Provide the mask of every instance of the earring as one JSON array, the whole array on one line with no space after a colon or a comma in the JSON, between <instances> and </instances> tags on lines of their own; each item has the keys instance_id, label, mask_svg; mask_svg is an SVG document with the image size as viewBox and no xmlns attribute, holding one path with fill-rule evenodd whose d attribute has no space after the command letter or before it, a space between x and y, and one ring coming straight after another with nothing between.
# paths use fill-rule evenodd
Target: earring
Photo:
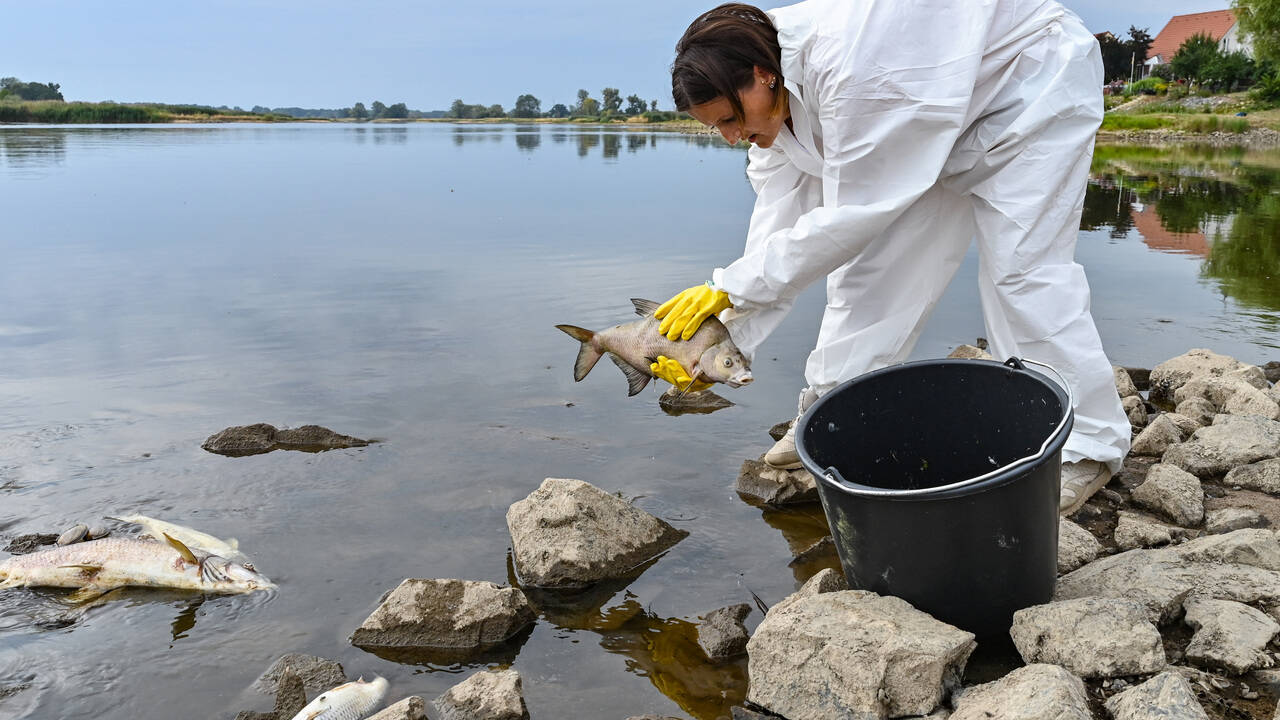
<instances>
[{"instance_id":1,"label":"earring","mask_svg":"<svg viewBox=\"0 0 1280 720\"><path fill-rule=\"evenodd\" d=\"M776 77L770 79L769 83L769 87L771 90L776 88Z\"/></svg>"}]
</instances>

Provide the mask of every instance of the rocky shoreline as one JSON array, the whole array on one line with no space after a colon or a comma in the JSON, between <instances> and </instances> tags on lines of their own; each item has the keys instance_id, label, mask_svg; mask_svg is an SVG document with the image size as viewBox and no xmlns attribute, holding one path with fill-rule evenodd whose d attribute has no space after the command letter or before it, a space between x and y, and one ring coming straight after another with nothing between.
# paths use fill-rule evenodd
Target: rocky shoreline
<instances>
[{"instance_id":1,"label":"rocky shoreline","mask_svg":"<svg viewBox=\"0 0 1280 720\"><path fill-rule=\"evenodd\" d=\"M1255 127L1243 133L1220 132L1195 133L1172 129L1099 131L1097 138L1098 144L1123 144L1152 146L1190 144L1220 147L1242 146L1253 148L1271 148L1280 146L1280 131L1259 127Z\"/></svg>"}]
</instances>

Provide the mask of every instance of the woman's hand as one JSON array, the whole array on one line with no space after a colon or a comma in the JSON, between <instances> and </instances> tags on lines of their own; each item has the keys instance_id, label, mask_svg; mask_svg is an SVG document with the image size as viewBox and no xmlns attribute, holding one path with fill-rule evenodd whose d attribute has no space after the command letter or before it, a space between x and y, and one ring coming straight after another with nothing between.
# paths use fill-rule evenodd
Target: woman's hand
<instances>
[{"instance_id":1,"label":"woman's hand","mask_svg":"<svg viewBox=\"0 0 1280 720\"><path fill-rule=\"evenodd\" d=\"M709 283L686 289L661 305L655 312L655 317L662 321L658 331L670 340L690 340L705 319L733 306L726 292L713 288Z\"/></svg>"}]
</instances>

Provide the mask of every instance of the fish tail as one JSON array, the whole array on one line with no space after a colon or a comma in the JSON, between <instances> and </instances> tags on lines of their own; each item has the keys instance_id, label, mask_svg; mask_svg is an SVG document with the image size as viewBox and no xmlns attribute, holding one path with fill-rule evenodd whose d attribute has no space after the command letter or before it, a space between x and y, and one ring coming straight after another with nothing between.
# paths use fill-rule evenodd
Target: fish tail
<instances>
[{"instance_id":1,"label":"fish tail","mask_svg":"<svg viewBox=\"0 0 1280 720\"><path fill-rule=\"evenodd\" d=\"M556 327L580 342L581 346L574 365L574 381L581 381L590 371L602 356L602 352L594 347L592 340L596 336L594 332L575 326L561 324Z\"/></svg>"}]
</instances>

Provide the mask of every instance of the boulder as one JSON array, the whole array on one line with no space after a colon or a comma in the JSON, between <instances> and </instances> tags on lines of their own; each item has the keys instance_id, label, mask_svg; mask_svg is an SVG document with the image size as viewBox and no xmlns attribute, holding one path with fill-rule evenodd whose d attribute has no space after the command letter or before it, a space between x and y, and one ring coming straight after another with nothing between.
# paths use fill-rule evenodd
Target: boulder
<instances>
[{"instance_id":1,"label":"boulder","mask_svg":"<svg viewBox=\"0 0 1280 720\"><path fill-rule=\"evenodd\" d=\"M1225 507L1216 510L1208 511L1205 516L1205 532L1209 534L1219 534L1247 528L1260 528L1268 525L1267 518L1254 510L1248 508L1232 507Z\"/></svg>"},{"instance_id":2,"label":"boulder","mask_svg":"<svg viewBox=\"0 0 1280 720\"><path fill-rule=\"evenodd\" d=\"M741 603L715 610L707 614L697 626L697 642L709 659L716 661L725 660L745 654L749 636L742 621L751 613L751 606Z\"/></svg>"},{"instance_id":3,"label":"boulder","mask_svg":"<svg viewBox=\"0 0 1280 720\"><path fill-rule=\"evenodd\" d=\"M1206 426L1211 424L1218 410L1210 401L1200 397L1193 397L1185 400L1176 406L1174 413L1190 418L1199 426Z\"/></svg>"},{"instance_id":4,"label":"boulder","mask_svg":"<svg viewBox=\"0 0 1280 720\"><path fill-rule=\"evenodd\" d=\"M276 718L293 718L308 704L303 680L290 665L286 665L281 668L277 685L274 711Z\"/></svg>"},{"instance_id":5,"label":"boulder","mask_svg":"<svg viewBox=\"0 0 1280 720\"><path fill-rule=\"evenodd\" d=\"M1256 415L1273 420L1280 419L1280 406L1265 392L1252 387L1243 389L1234 394L1222 409L1226 413L1234 415Z\"/></svg>"},{"instance_id":6,"label":"boulder","mask_svg":"<svg viewBox=\"0 0 1280 720\"><path fill-rule=\"evenodd\" d=\"M1116 527L1114 531L1114 539L1118 547L1122 550L1129 550L1169 544L1173 539L1171 528L1130 512L1120 510Z\"/></svg>"},{"instance_id":7,"label":"boulder","mask_svg":"<svg viewBox=\"0 0 1280 720\"><path fill-rule=\"evenodd\" d=\"M251 686L253 690L266 694L277 693L281 678L287 669L301 678L306 696L314 696L336 686L348 681L341 664L335 661L312 655L297 653L288 653L274 661Z\"/></svg>"},{"instance_id":8,"label":"boulder","mask_svg":"<svg viewBox=\"0 0 1280 720\"><path fill-rule=\"evenodd\" d=\"M427 720L426 701L418 696L410 696L386 708L374 715L370 716L367 720Z\"/></svg>"},{"instance_id":9,"label":"boulder","mask_svg":"<svg viewBox=\"0 0 1280 720\"><path fill-rule=\"evenodd\" d=\"M1161 456L1169 447L1182 442L1184 435L1175 423L1167 417L1167 414L1162 414L1151 420L1141 432L1133 440L1130 453L1139 456Z\"/></svg>"},{"instance_id":10,"label":"boulder","mask_svg":"<svg viewBox=\"0 0 1280 720\"><path fill-rule=\"evenodd\" d=\"M1131 491L1131 498L1136 505L1157 513L1184 527L1194 526L1201 523L1204 515L1203 492L1200 481L1197 477L1177 467L1161 463L1151 466L1143 483Z\"/></svg>"},{"instance_id":11,"label":"boulder","mask_svg":"<svg viewBox=\"0 0 1280 720\"><path fill-rule=\"evenodd\" d=\"M1224 483L1233 487L1239 487L1264 492L1270 494L1280 494L1280 458L1274 458L1236 467L1227 473L1224 479Z\"/></svg>"},{"instance_id":12,"label":"boulder","mask_svg":"<svg viewBox=\"0 0 1280 720\"><path fill-rule=\"evenodd\" d=\"M1191 597L1184 602L1185 615L1184 622L1197 631L1186 648L1185 656L1191 662L1207 668L1220 668L1237 675L1255 668L1272 666L1272 660L1264 651L1268 643L1280 630L1280 624L1261 611L1238 602L1197 597Z\"/></svg>"},{"instance_id":13,"label":"boulder","mask_svg":"<svg viewBox=\"0 0 1280 720\"><path fill-rule=\"evenodd\" d=\"M1262 369L1264 373L1264 377L1271 383L1280 383L1280 361L1269 361L1259 368Z\"/></svg>"},{"instance_id":14,"label":"boulder","mask_svg":"<svg viewBox=\"0 0 1280 720\"><path fill-rule=\"evenodd\" d=\"M1178 390L1174 395L1176 403L1181 403L1192 398L1199 398L1207 400L1221 413L1227 405L1233 396L1240 392L1258 390L1240 377L1203 377L1191 380Z\"/></svg>"},{"instance_id":15,"label":"boulder","mask_svg":"<svg viewBox=\"0 0 1280 720\"><path fill-rule=\"evenodd\" d=\"M1164 416L1177 427L1184 439L1193 435L1195 431L1205 425L1190 417L1174 412L1170 413L1165 413Z\"/></svg>"},{"instance_id":16,"label":"boulder","mask_svg":"<svg viewBox=\"0 0 1280 720\"><path fill-rule=\"evenodd\" d=\"M1020 667L997 681L967 688L954 700L955 709L949 720L1092 720L1086 691L1082 681L1065 668L1049 664L1036 664Z\"/></svg>"},{"instance_id":17,"label":"boulder","mask_svg":"<svg viewBox=\"0 0 1280 720\"><path fill-rule=\"evenodd\" d=\"M1145 606L1133 601L1116 598L1087 597L1024 608L1014 613L1010 635L1024 662L1060 665L1083 678L1107 678L1159 672L1167 665L1159 631L1148 619Z\"/></svg>"},{"instance_id":18,"label":"boulder","mask_svg":"<svg viewBox=\"0 0 1280 720\"><path fill-rule=\"evenodd\" d=\"M1145 403L1141 397L1136 395L1122 398L1122 406L1129 420L1132 427L1137 428L1144 427L1149 423L1149 418Z\"/></svg>"},{"instance_id":19,"label":"boulder","mask_svg":"<svg viewBox=\"0 0 1280 720\"><path fill-rule=\"evenodd\" d=\"M819 502L818 492L815 478L805 469L786 470L775 468L760 460L748 460L744 461L740 469L735 490L739 493L760 503L771 505L783 505Z\"/></svg>"},{"instance_id":20,"label":"boulder","mask_svg":"<svg viewBox=\"0 0 1280 720\"><path fill-rule=\"evenodd\" d=\"M1123 691L1106 700L1105 707L1114 720L1209 720L1186 679L1176 672L1165 671L1141 684Z\"/></svg>"},{"instance_id":21,"label":"boulder","mask_svg":"<svg viewBox=\"0 0 1280 720\"><path fill-rule=\"evenodd\" d=\"M368 446L369 441L341 434L317 425L307 425L291 429L278 429L267 423L259 423L254 425L229 427L212 435L202 444L202 448L212 453L235 457L265 453L278 449L304 450L314 452L335 449Z\"/></svg>"},{"instance_id":22,"label":"boulder","mask_svg":"<svg viewBox=\"0 0 1280 720\"><path fill-rule=\"evenodd\" d=\"M884 597L871 592L850 590L816 594L773 606L748 643L749 702L790 718L885 718L932 713L960 682L967 659L976 646L974 635L942 623L895 597Z\"/></svg>"},{"instance_id":23,"label":"boulder","mask_svg":"<svg viewBox=\"0 0 1280 720\"><path fill-rule=\"evenodd\" d=\"M1065 518L1060 518L1057 563L1059 575L1064 574L1076 569L1083 565L1096 559L1103 549L1101 544L1088 530Z\"/></svg>"},{"instance_id":24,"label":"boulder","mask_svg":"<svg viewBox=\"0 0 1280 720\"><path fill-rule=\"evenodd\" d=\"M499 671L480 671L448 690L433 702L439 720L528 720L529 716L523 697L521 677L515 669Z\"/></svg>"},{"instance_id":25,"label":"boulder","mask_svg":"<svg viewBox=\"0 0 1280 720\"><path fill-rule=\"evenodd\" d=\"M367 648L387 647L395 648L447 649L462 651L479 651L507 640L535 620L535 614L521 589L498 586L491 582L444 579L419 579L409 578L385 596L380 605L351 636L352 645Z\"/></svg>"},{"instance_id":26,"label":"boulder","mask_svg":"<svg viewBox=\"0 0 1280 720\"><path fill-rule=\"evenodd\" d=\"M996 359L990 353L983 349L973 345L965 344L961 344L948 354L946 358L955 359L969 359L992 360Z\"/></svg>"},{"instance_id":27,"label":"boulder","mask_svg":"<svg viewBox=\"0 0 1280 720\"><path fill-rule=\"evenodd\" d=\"M1212 426L1199 428L1189 441L1170 447L1163 455L1162 462L1175 465L1201 478L1205 478L1223 474L1238 466L1280 456L1280 422L1252 415L1239 416L1217 415Z\"/></svg>"},{"instance_id":28,"label":"boulder","mask_svg":"<svg viewBox=\"0 0 1280 720\"><path fill-rule=\"evenodd\" d=\"M1062 600L1093 596L1131 599L1142 603L1147 608L1149 620L1163 624L1177 617L1184 599L1193 592L1206 597L1248 602L1280 603L1280 543L1271 531L1252 529L1201 537L1177 546L1147 550L1132 550L1096 560L1058 579L1054 600Z\"/></svg>"},{"instance_id":29,"label":"boulder","mask_svg":"<svg viewBox=\"0 0 1280 720\"><path fill-rule=\"evenodd\" d=\"M785 607L790 604L818 594L849 590L847 580L842 572L827 568L820 571L811 577L798 590L777 603L771 610Z\"/></svg>"},{"instance_id":30,"label":"boulder","mask_svg":"<svg viewBox=\"0 0 1280 720\"><path fill-rule=\"evenodd\" d=\"M1113 366L1114 381L1118 394L1121 398L1134 397L1139 397L1139 391L1129 373L1125 368L1117 366Z\"/></svg>"},{"instance_id":31,"label":"boulder","mask_svg":"<svg viewBox=\"0 0 1280 720\"><path fill-rule=\"evenodd\" d=\"M1184 354L1161 363L1152 369L1150 376L1150 395L1153 402L1168 404L1173 403L1175 391L1193 378L1203 376L1220 377L1229 372L1247 367L1246 365L1228 356L1218 354L1206 349L1193 349Z\"/></svg>"},{"instance_id":32,"label":"boulder","mask_svg":"<svg viewBox=\"0 0 1280 720\"><path fill-rule=\"evenodd\" d=\"M639 565L671 547L689 534L617 497L580 480L547 478L538 489L509 508L506 518L512 541L516 570L525 583L539 587L573 588L586 586L605 579L623 577Z\"/></svg>"}]
</instances>

